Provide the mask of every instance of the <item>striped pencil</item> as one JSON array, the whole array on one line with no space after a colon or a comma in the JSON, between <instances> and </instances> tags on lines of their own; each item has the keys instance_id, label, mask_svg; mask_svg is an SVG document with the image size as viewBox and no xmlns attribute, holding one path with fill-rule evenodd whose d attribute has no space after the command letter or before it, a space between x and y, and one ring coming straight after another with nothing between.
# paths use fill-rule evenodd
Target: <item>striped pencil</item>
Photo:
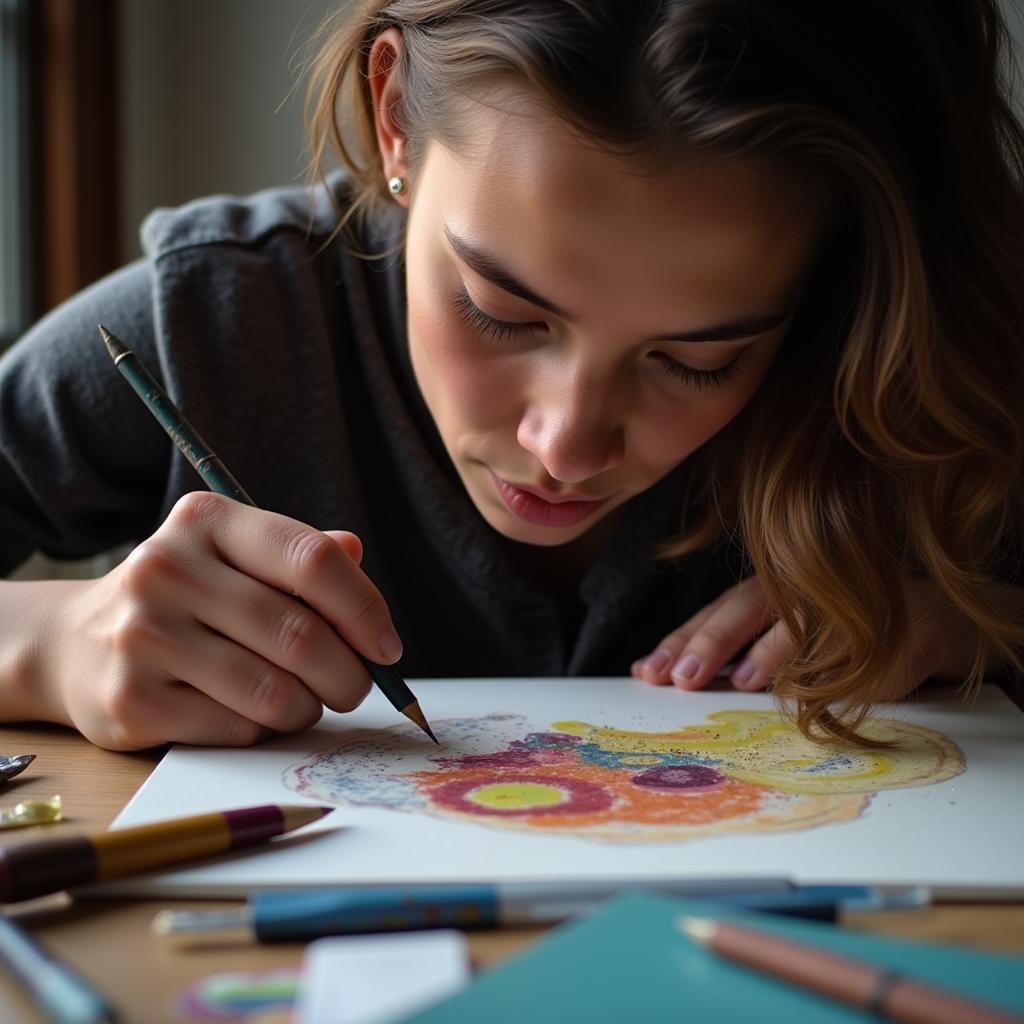
<instances>
[{"instance_id":1,"label":"striped pencil","mask_svg":"<svg viewBox=\"0 0 1024 1024\"><path fill-rule=\"evenodd\" d=\"M270 804L203 814L92 834L52 838L0 848L0 903L16 902L74 887L134 874L178 862L199 858L261 843L320 819L334 808L322 806Z\"/></svg>"}]
</instances>

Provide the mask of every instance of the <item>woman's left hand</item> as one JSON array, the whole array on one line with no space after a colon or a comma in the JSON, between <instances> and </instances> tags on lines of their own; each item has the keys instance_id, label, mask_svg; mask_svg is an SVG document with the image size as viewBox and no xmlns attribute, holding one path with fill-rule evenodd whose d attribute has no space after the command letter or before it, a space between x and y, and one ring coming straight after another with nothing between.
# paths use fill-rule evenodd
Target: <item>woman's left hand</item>
<instances>
[{"instance_id":1,"label":"woman's left hand","mask_svg":"<svg viewBox=\"0 0 1024 1024\"><path fill-rule=\"evenodd\" d=\"M728 678L736 689L753 692L771 685L780 666L794 654L794 640L785 626L772 615L759 580L755 575L726 590L718 598L664 638L652 653L632 664L632 676L657 685L671 684L686 690L702 689L725 668L730 667ZM912 626L909 678L894 681L892 699L902 697L928 678L962 680L970 673L978 630L965 616L940 599L937 588L929 583L914 581L905 586ZM1024 591L1016 587L993 585L992 592L999 607L1008 614L1020 614L1024 601ZM986 660L986 670L996 671L1000 662L992 650ZM750 644L737 665L729 663Z\"/></svg>"}]
</instances>

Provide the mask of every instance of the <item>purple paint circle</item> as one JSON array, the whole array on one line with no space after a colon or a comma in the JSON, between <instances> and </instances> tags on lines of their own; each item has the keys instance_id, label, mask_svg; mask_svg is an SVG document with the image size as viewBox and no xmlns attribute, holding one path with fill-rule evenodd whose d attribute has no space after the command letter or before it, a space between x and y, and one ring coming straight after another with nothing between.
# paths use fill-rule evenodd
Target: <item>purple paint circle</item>
<instances>
[{"instance_id":1,"label":"purple paint circle","mask_svg":"<svg viewBox=\"0 0 1024 1024\"><path fill-rule=\"evenodd\" d=\"M685 789L704 789L722 784L724 778L720 772L707 766L694 764L683 764L679 765L662 765L635 775L631 781L635 785L647 788L672 790Z\"/></svg>"},{"instance_id":2,"label":"purple paint circle","mask_svg":"<svg viewBox=\"0 0 1024 1024\"><path fill-rule=\"evenodd\" d=\"M456 780L431 789L429 795L432 802L451 811L486 816L516 817L557 814L587 814L607 810L614 801L614 795L601 785L574 779L519 773L513 776L496 776L490 779ZM505 782L520 784L527 783L555 788L566 794L566 799L558 803L534 807L508 808L489 807L472 801L471 795L473 791Z\"/></svg>"}]
</instances>

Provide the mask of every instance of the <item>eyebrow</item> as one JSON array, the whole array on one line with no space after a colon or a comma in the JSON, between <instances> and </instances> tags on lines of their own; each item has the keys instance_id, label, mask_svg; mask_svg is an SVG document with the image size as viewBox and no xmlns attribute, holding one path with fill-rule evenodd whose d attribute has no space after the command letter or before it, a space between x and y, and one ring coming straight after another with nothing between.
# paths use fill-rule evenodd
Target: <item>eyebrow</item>
<instances>
[{"instance_id":1,"label":"eyebrow","mask_svg":"<svg viewBox=\"0 0 1024 1024\"><path fill-rule=\"evenodd\" d=\"M458 258L475 273L503 290L571 323L579 320L553 302L541 296L515 277L490 254L478 248L455 234L445 225L444 232L449 245ZM780 325L789 315L788 311L769 314L748 314L718 324L692 330L659 335L649 340L688 342L725 342L743 339L765 333Z\"/></svg>"},{"instance_id":2,"label":"eyebrow","mask_svg":"<svg viewBox=\"0 0 1024 1024\"><path fill-rule=\"evenodd\" d=\"M732 320L691 331L679 332L656 336L649 340L689 342L726 342L748 338L765 333L779 326L789 315L788 310L772 314L752 314L736 318Z\"/></svg>"}]
</instances>

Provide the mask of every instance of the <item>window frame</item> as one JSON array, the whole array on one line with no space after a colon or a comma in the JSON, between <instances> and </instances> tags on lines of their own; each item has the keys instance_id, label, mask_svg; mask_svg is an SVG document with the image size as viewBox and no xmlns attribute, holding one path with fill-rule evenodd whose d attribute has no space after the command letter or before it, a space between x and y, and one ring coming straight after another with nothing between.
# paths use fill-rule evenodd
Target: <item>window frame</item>
<instances>
[{"instance_id":1,"label":"window frame","mask_svg":"<svg viewBox=\"0 0 1024 1024\"><path fill-rule=\"evenodd\" d=\"M118 0L30 0L34 18L32 64L32 102L37 124L32 146L38 189L35 211L39 244L37 260L39 312L45 312L120 265L119 227L118 72Z\"/></svg>"},{"instance_id":2,"label":"window frame","mask_svg":"<svg viewBox=\"0 0 1024 1024\"><path fill-rule=\"evenodd\" d=\"M0 0L2 23L0 61L0 240L2 255L0 352L43 314L120 265L120 193L118 76L118 0Z\"/></svg>"},{"instance_id":3,"label":"window frame","mask_svg":"<svg viewBox=\"0 0 1024 1024\"><path fill-rule=\"evenodd\" d=\"M33 216L34 198L32 186L32 140L30 130L31 77L30 66L32 23L31 0L0 0L0 224L4 225L0 231L0 352L27 328L35 313L36 261Z\"/></svg>"}]
</instances>

